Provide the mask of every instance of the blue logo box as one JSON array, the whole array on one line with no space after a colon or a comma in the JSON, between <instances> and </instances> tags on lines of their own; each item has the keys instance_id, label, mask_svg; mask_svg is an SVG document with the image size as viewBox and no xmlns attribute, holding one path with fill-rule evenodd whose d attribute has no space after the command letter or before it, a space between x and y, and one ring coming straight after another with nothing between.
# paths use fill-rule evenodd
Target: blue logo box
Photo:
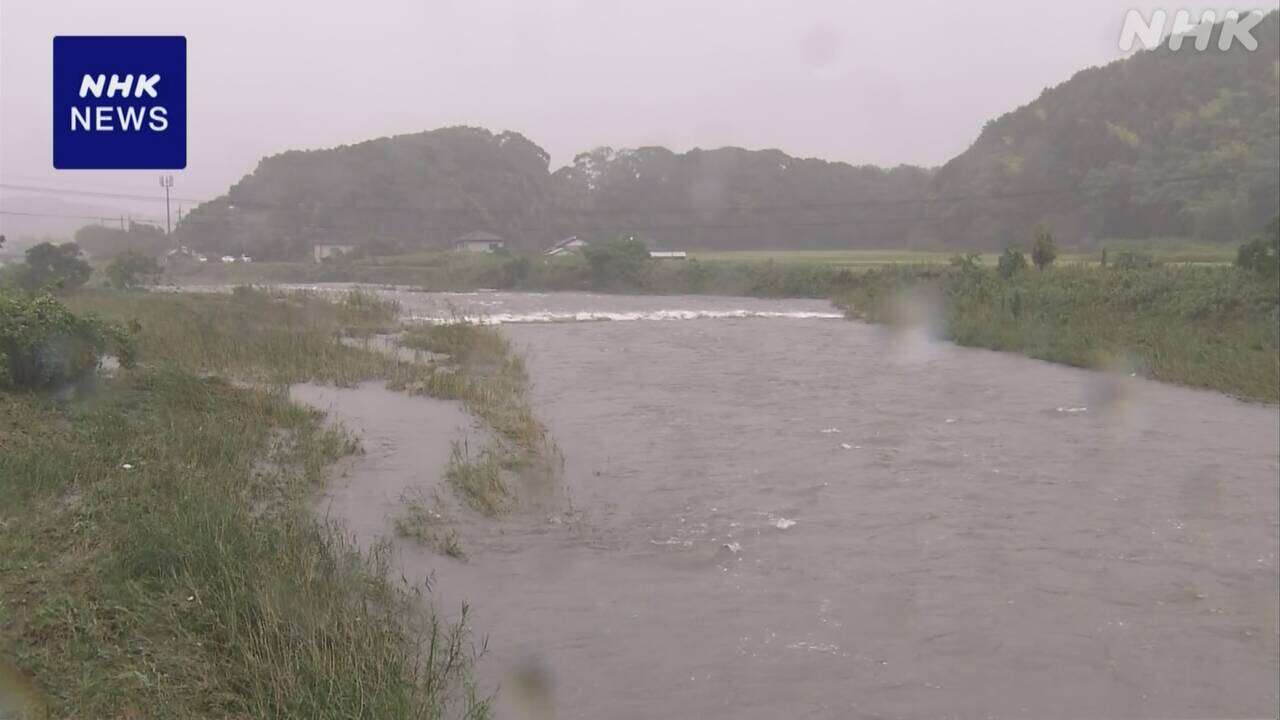
<instances>
[{"instance_id":1,"label":"blue logo box","mask_svg":"<svg viewBox=\"0 0 1280 720\"><path fill-rule=\"evenodd\" d=\"M58 36L53 39L53 164L56 169L181 169L186 167L187 106L186 83L186 38L182 36Z\"/></svg>"}]
</instances>

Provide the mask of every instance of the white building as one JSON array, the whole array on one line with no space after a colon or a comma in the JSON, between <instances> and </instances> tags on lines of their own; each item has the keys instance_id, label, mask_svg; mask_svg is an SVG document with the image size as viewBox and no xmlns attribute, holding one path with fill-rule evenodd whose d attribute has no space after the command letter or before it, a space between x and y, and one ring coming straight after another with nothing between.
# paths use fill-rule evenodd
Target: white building
<instances>
[{"instance_id":1,"label":"white building","mask_svg":"<svg viewBox=\"0 0 1280 720\"><path fill-rule=\"evenodd\" d=\"M313 246L313 253L314 261L318 263L328 258L335 258L354 252L355 246L348 244L317 244Z\"/></svg>"},{"instance_id":2,"label":"white building","mask_svg":"<svg viewBox=\"0 0 1280 720\"><path fill-rule=\"evenodd\" d=\"M493 252L504 247L504 241L498 236L492 233L477 230L456 239L453 243L453 250L463 252Z\"/></svg>"}]
</instances>

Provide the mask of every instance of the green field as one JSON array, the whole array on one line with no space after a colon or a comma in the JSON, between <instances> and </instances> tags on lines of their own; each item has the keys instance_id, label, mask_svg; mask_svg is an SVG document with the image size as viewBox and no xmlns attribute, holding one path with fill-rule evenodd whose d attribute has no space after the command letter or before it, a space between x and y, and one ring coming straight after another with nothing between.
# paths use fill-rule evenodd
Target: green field
<instances>
[{"instance_id":1,"label":"green field","mask_svg":"<svg viewBox=\"0 0 1280 720\"><path fill-rule=\"evenodd\" d=\"M690 257L709 262L762 262L771 260L778 263L814 264L852 268L867 268L898 264L944 264L961 251L851 249L847 250L752 250L730 251L695 251L690 253ZM1125 251L1149 254L1154 261L1168 263L1229 264L1235 260L1235 246L1212 245L1179 240L1153 241L1117 240L1099 244L1097 250L1086 252L1063 252L1058 258L1059 263L1100 264L1102 247L1107 247L1109 257ZM995 266L999 253L985 253L980 255L981 262L985 265Z\"/></svg>"}]
</instances>

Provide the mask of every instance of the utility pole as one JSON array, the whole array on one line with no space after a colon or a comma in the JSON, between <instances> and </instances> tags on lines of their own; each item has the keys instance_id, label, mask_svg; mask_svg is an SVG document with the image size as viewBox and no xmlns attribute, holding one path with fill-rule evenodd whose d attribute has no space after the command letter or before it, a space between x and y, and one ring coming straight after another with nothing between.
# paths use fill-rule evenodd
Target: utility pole
<instances>
[{"instance_id":1,"label":"utility pole","mask_svg":"<svg viewBox=\"0 0 1280 720\"><path fill-rule=\"evenodd\" d=\"M166 235L171 234L170 207L170 189L172 188L174 180L172 175L165 175L159 177L160 185L165 188L166 202Z\"/></svg>"}]
</instances>

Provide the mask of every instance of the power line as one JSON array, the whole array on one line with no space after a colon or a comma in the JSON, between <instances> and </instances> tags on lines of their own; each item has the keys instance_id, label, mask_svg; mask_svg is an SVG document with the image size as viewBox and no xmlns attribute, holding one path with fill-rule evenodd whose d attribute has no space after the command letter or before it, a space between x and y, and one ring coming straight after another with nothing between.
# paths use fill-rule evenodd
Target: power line
<instances>
[{"instance_id":1,"label":"power line","mask_svg":"<svg viewBox=\"0 0 1280 720\"><path fill-rule=\"evenodd\" d=\"M156 202L165 202L164 198L158 196L117 192L110 192L80 189L61 188L45 186L6 183L0 182L0 188L54 195L66 195L120 199L142 200ZM202 203L206 201L200 199L174 196L173 200L188 202Z\"/></svg>"},{"instance_id":2,"label":"power line","mask_svg":"<svg viewBox=\"0 0 1280 720\"><path fill-rule=\"evenodd\" d=\"M141 216L132 215L120 216L99 216L56 213L45 213L7 210L0 210L0 215L47 218L54 219L67 219L97 221L114 223L118 222L123 218L135 222L142 222L158 225L158 219Z\"/></svg>"}]
</instances>

